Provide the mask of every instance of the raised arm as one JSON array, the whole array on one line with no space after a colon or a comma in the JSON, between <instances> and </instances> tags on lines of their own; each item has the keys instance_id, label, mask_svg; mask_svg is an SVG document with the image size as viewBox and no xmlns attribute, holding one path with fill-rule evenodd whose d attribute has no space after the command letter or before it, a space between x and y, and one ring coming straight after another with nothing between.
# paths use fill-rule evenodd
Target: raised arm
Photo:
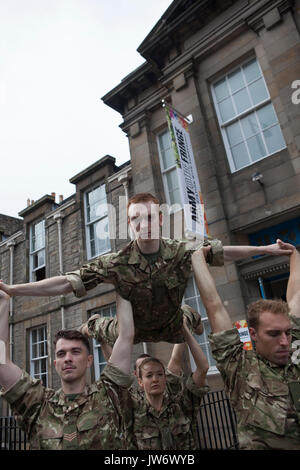
<instances>
[{"instance_id":1,"label":"raised arm","mask_svg":"<svg viewBox=\"0 0 300 470\"><path fill-rule=\"evenodd\" d=\"M260 246L224 246L224 261L235 261L246 258L265 254L269 254L277 256L289 256L293 251L293 245L283 242L279 238L276 243L268 245Z\"/></svg>"},{"instance_id":2,"label":"raised arm","mask_svg":"<svg viewBox=\"0 0 300 470\"><path fill-rule=\"evenodd\" d=\"M131 369L131 359L133 346L134 334L134 323L133 318L132 307L130 302L124 299L117 294L117 300L116 304L117 308L118 328L119 335L113 347L109 362L120 369L120 370L126 374L129 374Z\"/></svg>"},{"instance_id":3,"label":"raised arm","mask_svg":"<svg viewBox=\"0 0 300 470\"><path fill-rule=\"evenodd\" d=\"M9 357L9 309L10 297L4 292L0 291L0 386L7 390L13 386L17 382L21 376L22 372L20 368L13 363L11 361Z\"/></svg>"},{"instance_id":4,"label":"raised arm","mask_svg":"<svg viewBox=\"0 0 300 470\"><path fill-rule=\"evenodd\" d=\"M300 317L300 254L295 247L290 257L290 274L287 287L287 302L289 306L291 314Z\"/></svg>"},{"instance_id":5,"label":"raised arm","mask_svg":"<svg viewBox=\"0 0 300 470\"><path fill-rule=\"evenodd\" d=\"M72 292L72 288L71 283L67 280L66 276L57 276L49 278L39 281L30 283L22 284L8 285L0 281L0 290L1 290L10 296L50 296L61 295L66 294Z\"/></svg>"},{"instance_id":6,"label":"raised arm","mask_svg":"<svg viewBox=\"0 0 300 470\"><path fill-rule=\"evenodd\" d=\"M192 377L194 382L197 387L204 387L206 383L206 378L209 367L208 361L200 346L186 325L186 321L184 318L184 334L185 340L190 350L196 365L196 369L193 373Z\"/></svg>"},{"instance_id":7,"label":"raised arm","mask_svg":"<svg viewBox=\"0 0 300 470\"><path fill-rule=\"evenodd\" d=\"M183 360L185 348L185 343L174 344L172 351L170 359L167 368L172 374L179 376L181 375L183 368Z\"/></svg>"},{"instance_id":8,"label":"raised arm","mask_svg":"<svg viewBox=\"0 0 300 470\"><path fill-rule=\"evenodd\" d=\"M199 249L192 254L192 264L196 283L203 303L206 309L207 314L213 333L219 332L225 330L232 328L232 323L230 317L221 300L218 293L213 279L208 269L202 249Z\"/></svg>"}]
</instances>

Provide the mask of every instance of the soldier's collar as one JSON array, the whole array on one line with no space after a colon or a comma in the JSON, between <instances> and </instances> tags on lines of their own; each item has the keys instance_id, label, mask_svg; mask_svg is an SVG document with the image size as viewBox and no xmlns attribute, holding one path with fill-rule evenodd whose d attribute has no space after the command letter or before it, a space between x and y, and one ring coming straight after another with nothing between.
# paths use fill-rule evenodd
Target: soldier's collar
<instances>
[{"instance_id":1,"label":"soldier's collar","mask_svg":"<svg viewBox=\"0 0 300 470\"><path fill-rule=\"evenodd\" d=\"M291 364L290 358L289 361L287 364L283 365L276 364L272 362L260 355L261 354L256 353L258 358L265 364L269 367L272 368L280 368L282 370L287 369Z\"/></svg>"},{"instance_id":2,"label":"soldier's collar","mask_svg":"<svg viewBox=\"0 0 300 470\"><path fill-rule=\"evenodd\" d=\"M77 396L74 401L77 403L86 401L87 397L98 390L96 384L94 383L90 385L86 385L85 388L82 393ZM62 389L63 388L59 388L55 393L49 400L49 402L55 403L58 405L65 406L66 402L66 396Z\"/></svg>"},{"instance_id":3,"label":"soldier's collar","mask_svg":"<svg viewBox=\"0 0 300 470\"><path fill-rule=\"evenodd\" d=\"M160 238L159 255L163 260L167 260L171 259L175 256L178 251L178 245L171 240L162 238ZM131 251L130 256L128 260L128 264L143 264L147 263L144 257L140 251L137 244L136 240L134 240L131 245Z\"/></svg>"}]
</instances>

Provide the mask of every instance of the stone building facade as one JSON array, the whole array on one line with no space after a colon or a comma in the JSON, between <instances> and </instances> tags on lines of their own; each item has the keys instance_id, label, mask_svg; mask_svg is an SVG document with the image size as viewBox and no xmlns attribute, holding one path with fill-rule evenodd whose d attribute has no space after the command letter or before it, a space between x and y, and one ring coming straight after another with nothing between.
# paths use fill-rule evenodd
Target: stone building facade
<instances>
[{"instance_id":1,"label":"stone building facade","mask_svg":"<svg viewBox=\"0 0 300 470\"><path fill-rule=\"evenodd\" d=\"M180 203L172 150L162 100L182 115L193 117L189 130L210 233L225 244L269 244L279 238L300 246L300 105L296 86L300 79L299 9L300 1L278 0L175 0L137 49L146 61L103 97L104 102L121 114L123 121L120 127L128 135L131 161L118 167L113 157L106 156L70 179L76 189L74 195L57 203L54 195L46 195L19 212L23 220L0 216L0 277L7 282L22 283L72 270L100 253L119 250L129 240L126 225L126 197L138 192L150 191L166 204ZM113 314L115 310L115 291L111 285L103 284L88 292L86 297L78 299L72 294L62 297L44 298L22 297L14 298L11 305L11 352L15 362L43 379L49 386L57 388L60 383L52 365L53 351L52 342L55 332L62 327L76 328L93 313ZM260 297L284 297L289 269L288 258L265 256L211 269L220 294L234 321L244 319L246 304ZM222 388L222 382L210 354L208 343L209 325L192 276L184 300L198 309L202 314L205 330L199 341L209 358L210 368L208 380L213 390ZM135 355L145 351L158 356L167 364L171 348L167 343L135 345ZM96 364L90 375L91 381L98 376L102 366L101 349L94 343ZM94 234L98 223L102 232L111 235L98 241ZM172 210L171 219L180 216L182 211Z\"/></svg>"},{"instance_id":2,"label":"stone building facade","mask_svg":"<svg viewBox=\"0 0 300 470\"><path fill-rule=\"evenodd\" d=\"M180 115L192 118L189 131L210 233L227 245L244 244L263 245L276 242L278 237L300 247L300 90L300 1L241 0L215 1L178 0L173 2L137 49L145 61L102 98L106 104L121 114L123 121L120 126L129 138L132 172L135 192L147 190L156 194L163 203L181 202L177 192L178 184L175 174L175 159L170 157L172 150L162 99ZM285 297L289 267L288 258L263 256L211 269L218 289L234 321L245 319L245 308L248 303L261 297ZM221 386L212 361L210 383L216 387ZM201 340L206 348L206 337Z\"/></svg>"}]
</instances>

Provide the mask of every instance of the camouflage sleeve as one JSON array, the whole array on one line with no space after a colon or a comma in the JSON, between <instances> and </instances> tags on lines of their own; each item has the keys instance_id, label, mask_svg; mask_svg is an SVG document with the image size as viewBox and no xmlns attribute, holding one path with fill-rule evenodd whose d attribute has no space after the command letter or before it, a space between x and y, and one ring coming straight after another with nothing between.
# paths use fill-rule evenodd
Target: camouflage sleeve
<instances>
[{"instance_id":1,"label":"camouflage sleeve","mask_svg":"<svg viewBox=\"0 0 300 470\"><path fill-rule=\"evenodd\" d=\"M136 448L135 440L133 430L133 404L131 395L129 389L135 379L132 376L124 373L119 369L108 362L106 366L101 374L101 378L98 382L105 387L107 394L119 420L119 428L125 437L127 450L135 450Z\"/></svg>"},{"instance_id":2,"label":"camouflage sleeve","mask_svg":"<svg viewBox=\"0 0 300 470\"><path fill-rule=\"evenodd\" d=\"M110 269L112 267L111 260L115 258L116 254L114 252L109 254L100 256L92 262L85 264L78 270L71 272L67 272L65 275L67 279L71 284L74 293L77 297L81 297L86 295L86 291L92 289L100 283L103 282L110 283L114 283L116 279L116 275L114 271Z\"/></svg>"},{"instance_id":3,"label":"camouflage sleeve","mask_svg":"<svg viewBox=\"0 0 300 470\"><path fill-rule=\"evenodd\" d=\"M238 391L237 380L245 374L247 374L247 365L246 352L243 348L243 344L240 340L239 334L237 328L234 328L209 335L209 340L213 356L216 361L218 369L223 379L226 391L233 397L234 391ZM252 351L248 352L252 354Z\"/></svg>"},{"instance_id":4,"label":"camouflage sleeve","mask_svg":"<svg viewBox=\"0 0 300 470\"><path fill-rule=\"evenodd\" d=\"M292 328L292 340L300 340L300 317L298 317L294 315L290 315L291 324Z\"/></svg>"},{"instance_id":5,"label":"camouflage sleeve","mask_svg":"<svg viewBox=\"0 0 300 470\"><path fill-rule=\"evenodd\" d=\"M224 251L221 240L216 239L207 239L203 242L199 242L199 240L188 244L189 248L193 251L197 250L203 246L211 246L211 249L206 258L208 264L212 266L223 266L224 264Z\"/></svg>"},{"instance_id":6,"label":"camouflage sleeve","mask_svg":"<svg viewBox=\"0 0 300 470\"><path fill-rule=\"evenodd\" d=\"M33 425L39 414L45 398L45 389L40 380L32 378L26 371L23 371L22 376L16 384L7 391L0 394L10 405L18 423L26 433L30 433L32 425Z\"/></svg>"},{"instance_id":7,"label":"camouflage sleeve","mask_svg":"<svg viewBox=\"0 0 300 470\"><path fill-rule=\"evenodd\" d=\"M182 372L179 376L166 369L167 390L170 395L176 395L182 392L183 388L183 382L184 378Z\"/></svg>"},{"instance_id":8,"label":"camouflage sleeve","mask_svg":"<svg viewBox=\"0 0 300 470\"><path fill-rule=\"evenodd\" d=\"M198 410L200 406L203 396L207 394L210 390L209 386L205 385L204 387L200 387L196 386L192 378L192 373L188 378L182 392L181 402L182 408L187 415L192 413Z\"/></svg>"}]
</instances>

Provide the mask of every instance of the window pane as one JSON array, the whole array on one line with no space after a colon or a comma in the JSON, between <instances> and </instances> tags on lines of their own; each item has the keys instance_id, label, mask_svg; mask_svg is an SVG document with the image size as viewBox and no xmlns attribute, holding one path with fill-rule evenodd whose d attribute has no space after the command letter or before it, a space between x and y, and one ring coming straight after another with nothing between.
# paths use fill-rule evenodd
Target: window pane
<instances>
[{"instance_id":1,"label":"window pane","mask_svg":"<svg viewBox=\"0 0 300 470\"><path fill-rule=\"evenodd\" d=\"M258 110L257 113L260 124L262 128L263 129L272 125L273 124L277 123L277 118L272 104L271 103L267 105Z\"/></svg>"},{"instance_id":2,"label":"window pane","mask_svg":"<svg viewBox=\"0 0 300 470\"><path fill-rule=\"evenodd\" d=\"M94 209L94 213L96 218L101 218L106 216L108 212L107 207L107 203L102 201L96 204L95 203Z\"/></svg>"},{"instance_id":3,"label":"window pane","mask_svg":"<svg viewBox=\"0 0 300 470\"><path fill-rule=\"evenodd\" d=\"M166 178L168 187L169 190L173 190L178 188L179 187L177 171L176 172L176 169L170 171L166 174Z\"/></svg>"},{"instance_id":4,"label":"window pane","mask_svg":"<svg viewBox=\"0 0 300 470\"><path fill-rule=\"evenodd\" d=\"M173 191L170 191L169 193L170 203L171 205L176 204L182 205L181 204L181 196L180 191L181 190L177 189Z\"/></svg>"},{"instance_id":5,"label":"window pane","mask_svg":"<svg viewBox=\"0 0 300 470\"><path fill-rule=\"evenodd\" d=\"M226 79L224 78L216 83L214 86L215 94L218 102L229 96L229 92L228 87L226 81Z\"/></svg>"},{"instance_id":6,"label":"window pane","mask_svg":"<svg viewBox=\"0 0 300 470\"><path fill-rule=\"evenodd\" d=\"M268 93L263 79L262 78L249 85L249 89L254 105L255 105L268 98Z\"/></svg>"},{"instance_id":7,"label":"window pane","mask_svg":"<svg viewBox=\"0 0 300 470\"><path fill-rule=\"evenodd\" d=\"M163 134L159 135L159 141L161 151L169 149L171 146L171 139L169 133L170 132L164 132Z\"/></svg>"},{"instance_id":8,"label":"window pane","mask_svg":"<svg viewBox=\"0 0 300 470\"><path fill-rule=\"evenodd\" d=\"M227 134L230 146L233 146L242 141L243 139L241 131L239 121L228 126L226 129Z\"/></svg>"},{"instance_id":9,"label":"window pane","mask_svg":"<svg viewBox=\"0 0 300 470\"><path fill-rule=\"evenodd\" d=\"M228 75L228 78L231 91L233 93L238 90L244 87L245 87L241 71L240 69Z\"/></svg>"},{"instance_id":10,"label":"window pane","mask_svg":"<svg viewBox=\"0 0 300 470\"><path fill-rule=\"evenodd\" d=\"M165 170L175 165L175 158L174 154L173 149L171 146L170 148L166 150L161 152L162 159L163 165L163 169Z\"/></svg>"},{"instance_id":11,"label":"window pane","mask_svg":"<svg viewBox=\"0 0 300 470\"><path fill-rule=\"evenodd\" d=\"M184 294L184 298L186 299L194 296L195 294L194 286L193 284L193 280L191 277L189 280Z\"/></svg>"},{"instance_id":12,"label":"window pane","mask_svg":"<svg viewBox=\"0 0 300 470\"><path fill-rule=\"evenodd\" d=\"M241 119L241 122L244 134L246 139L256 134L260 131L258 123L256 118L255 113L253 113L244 118Z\"/></svg>"},{"instance_id":13,"label":"window pane","mask_svg":"<svg viewBox=\"0 0 300 470\"><path fill-rule=\"evenodd\" d=\"M110 243L108 222L108 218L106 217L107 218L103 219L95 224L94 225L95 247L96 251L95 255L97 255L104 252L109 250L110 248Z\"/></svg>"},{"instance_id":14,"label":"window pane","mask_svg":"<svg viewBox=\"0 0 300 470\"><path fill-rule=\"evenodd\" d=\"M261 158L266 155L266 152L264 144L261 135L256 135L248 140L247 142L251 157L253 161L257 160Z\"/></svg>"},{"instance_id":15,"label":"window pane","mask_svg":"<svg viewBox=\"0 0 300 470\"><path fill-rule=\"evenodd\" d=\"M226 99L219 104L220 115L221 115L222 122L224 122L234 117L235 115L235 113L232 102L230 97Z\"/></svg>"},{"instance_id":16,"label":"window pane","mask_svg":"<svg viewBox=\"0 0 300 470\"><path fill-rule=\"evenodd\" d=\"M238 113L242 113L243 112L251 107L251 104L248 93L246 89L244 89L238 92L233 95L234 102L236 106Z\"/></svg>"},{"instance_id":17,"label":"window pane","mask_svg":"<svg viewBox=\"0 0 300 470\"><path fill-rule=\"evenodd\" d=\"M44 250L40 250L42 251L38 252L38 266L41 266L45 264L45 254Z\"/></svg>"},{"instance_id":18,"label":"window pane","mask_svg":"<svg viewBox=\"0 0 300 470\"><path fill-rule=\"evenodd\" d=\"M35 361L34 364L34 375L36 376L40 374L40 361Z\"/></svg>"},{"instance_id":19,"label":"window pane","mask_svg":"<svg viewBox=\"0 0 300 470\"><path fill-rule=\"evenodd\" d=\"M268 150L269 153L273 153L282 149L286 147L286 145L279 124L268 129L263 132Z\"/></svg>"},{"instance_id":20,"label":"window pane","mask_svg":"<svg viewBox=\"0 0 300 470\"><path fill-rule=\"evenodd\" d=\"M258 65L256 60L255 59L243 66L243 69L247 83L249 83L254 80L261 76L261 73Z\"/></svg>"},{"instance_id":21,"label":"window pane","mask_svg":"<svg viewBox=\"0 0 300 470\"><path fill-rule=\"evenodd\" d=\"M248 154L246 147L244 143L242 143L232 148L232 154L236 169L238 169L242 168L250 163L250 162Z\"/></svg>"},{"instance_id":22,"label":"window pane","mask_svg":"<svg viewBox=\"0 0 300 470\"><path fill-rule=\"evenodd\" d=\"M32 333L32 343L36 343L37 341L37 330L32 330L31 335Z\"/></svg>"},{"instance_id":23,"label":"window pane","mask_svg":"<svg viewBox=\"0 0 300 470\"><path fill-rule=\"evenodd\" d=\"M36 355L38 354L37 351L37 344L33 344L32 347L32 357L33 359L39 356Z\"/></svg>"},{"instance_id":24,"label":"window pane","mask_svg":"<svg viewBox=\"0 0 300 470\"><path fill-rule=\"evenodd\" d=\"M43 359L40 361L41 365L41 373L46 373L47 371L47 359Z\"/></svg>"}]
</instances>

